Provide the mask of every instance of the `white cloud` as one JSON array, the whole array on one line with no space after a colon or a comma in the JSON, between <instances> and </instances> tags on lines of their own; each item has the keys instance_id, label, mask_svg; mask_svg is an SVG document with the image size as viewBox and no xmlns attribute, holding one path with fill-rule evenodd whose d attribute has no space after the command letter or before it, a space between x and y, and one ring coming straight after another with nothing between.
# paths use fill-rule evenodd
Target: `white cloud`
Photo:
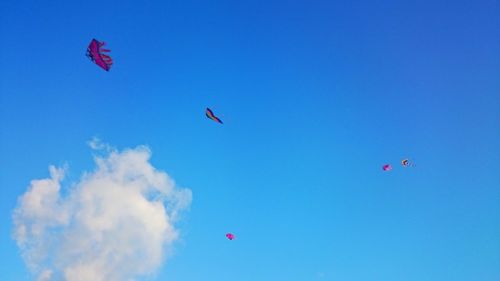
<instances>
[{"instance_id":1,"label":"white cloud","mask_svg":"<svg viewBox=\"0 0 500 281\"><path fill-rule=\"evenodd\" d=\"M98 137L94 137L89 141L86 143L94 150L100 150L113 151L113 148L109 145L105 143L103 143Z\"/></svg>"},{"instance_id":2,"label":"white cloud","mask_svg":"<svg viewBox=\"0 0 500 281\"><path fill-rule=\"evenodd\" d=\"M52 271L50 270L45 270L41 272L38 277L37 281L49 281L52 277Z\"/></svg>"},{"instance_id":3,"label":"white cloud","mask_svg":"<svg viewBox=\"0 0 500 281\"><path fill-rule=\"evenodd\" d=\"M97 166L95 171L85 174L78 183L61 194L61 183L65 170L50 166L50 178L32 181L28 191L19 198L18 206L14 211L14 236L29 267L36 274L39 281L59 280L74 281L115 281L132 280L134 277L153 273L162 263L166 253L170 252L172 243L178 238L178 232L174 225L180 211L189 207L191 200L191 191L187 189L179 189L167 174L154 168L149 161L151 154L150 150L143 146L118 152L94 138L89 144L94 149L104 149L106 155L94 158Z\"/></svg>"}]
</instances>

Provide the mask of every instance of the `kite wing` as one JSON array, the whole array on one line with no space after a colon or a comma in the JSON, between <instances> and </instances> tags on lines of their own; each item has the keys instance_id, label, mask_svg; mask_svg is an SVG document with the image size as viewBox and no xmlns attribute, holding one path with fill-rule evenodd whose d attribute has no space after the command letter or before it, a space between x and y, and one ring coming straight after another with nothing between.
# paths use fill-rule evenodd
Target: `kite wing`
<instances>
[{"instance_id":1,"label":"kite wing","mask_svg":"<svg viewBox=\"0 0 500 281\"><path fill-rule=\"evenodd\" d=\"M110 52L110 50L102 48L105 44L105 42L101 42L95 39L92 39L87 49L87 54L86 54L89 59L102 68L107 71L110 69L113 62L111 57L105 54Z\"/></svg>"},{"instance_id":2,"label":"kite wing","mask_svg":"<svg viewBox=\"0 0 500 281\"><path fill-rule=\"evenodd\" d=\"M207 108L206 109L206 116L210 119L221 124L223 124L223 123L219 118L214 115L211 109Z\"/></svg>"}]
</instances>

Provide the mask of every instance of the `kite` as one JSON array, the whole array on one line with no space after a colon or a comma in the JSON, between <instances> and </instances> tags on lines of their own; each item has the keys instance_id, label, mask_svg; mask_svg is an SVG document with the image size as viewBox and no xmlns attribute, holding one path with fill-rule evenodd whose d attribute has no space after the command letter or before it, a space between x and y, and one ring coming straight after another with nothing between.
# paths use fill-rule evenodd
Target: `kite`
<instances>
[{"instance_id":1,"label":"kite","mask_svg":"<svg viewBox=\"0 0 500 281\"><path fill-rule=\"evenodd\" d=\"M414 167L415 165L412 160L411 162L409 159L403 159L401 162L402 166L405 167Z\"/></svg>"},{"instance_id":2,"label":"kite","mask_svg":"<svg viewBox=\"0 0 500 281\"><path fill-rule=\"evenodd\" d=\"M86 56L92 61L100 67L107 71L109 71L110 68L113 63L112 58L107 55L103 53L108 53L111 51L110 50L102 48L105 44L105 42L101 42L95 39L92 39L92 40L88 46Z\"/></svg>"},{"instance_id":3,"label":"kite","mask_svg":"<svg viewBox=\"0 0 500 281\"><path fill-rule=\"evenodd\" d=\"M231 240L235 239L235 235L231 233L227 233L226 236L229 240Z\"/></svg>"},{"instance_id":4,"label":"kite","mask_svg":"<svg viewBox=\"0 0 500 281\"><path fill-rule=\"evenodd\" d=\"M386 164L382 166L383 171L390 171L392 168L393 167L389 164Z\"/></svg>"},{"instance_id":5,"label":"kite","mask_svg":"<svg viewBox=\"0 0 500 281\"><path fill-rule=\"evenodd\" d=\"M221 124L223 124L223 123L219 118L214 115L211 109L207 108L206 109L206 116L210 119Z\"/></svg>"}]
</instances>

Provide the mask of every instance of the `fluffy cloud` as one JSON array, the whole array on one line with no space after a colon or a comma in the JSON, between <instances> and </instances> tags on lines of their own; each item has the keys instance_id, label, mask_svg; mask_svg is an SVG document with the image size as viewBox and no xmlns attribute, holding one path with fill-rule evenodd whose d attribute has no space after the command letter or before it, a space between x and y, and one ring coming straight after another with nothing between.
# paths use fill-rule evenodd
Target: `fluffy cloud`
<instances>
[{"instance_id":1,"label":"fluffy cloud","mask_svg":"<svg viewBox=\"0 0 500 281\"><path fill-rule=\"evenodd\" d=\"M24 260L40 281L58 280L75 281L118 281L131 280L138 276L151 274L159 267L179 234L174 225L180 211L189 207L191 200L191 190L178 188L167 174L154 168L149 161L151 154L150 150L143 146L118 152L94 139L89 143L92 148L104 150L105 155L95 157L96 169L92 172L84 174L79 182L68 188L60 189L65 169L50 166L50 178L37 180L33 180L27 192L19 198L18 205L13 214L14 228L14 237L20 247Z\"/></svg>"}]
</instances>

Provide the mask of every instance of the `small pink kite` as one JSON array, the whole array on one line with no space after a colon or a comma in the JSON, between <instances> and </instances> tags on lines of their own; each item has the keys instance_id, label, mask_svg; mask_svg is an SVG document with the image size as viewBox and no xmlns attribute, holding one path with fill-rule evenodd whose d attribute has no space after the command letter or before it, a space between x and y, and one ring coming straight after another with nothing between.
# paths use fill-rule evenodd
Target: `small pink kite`
<instances>
[{"instance_id":1,"label":"small pink kite","mask_svg":"<svg viewBox=\"0 0 500 281\"><path fill-rule=\"evenodd\" d=\"M105 42L101 42L95 39L93 39L90 43L87 49L87 57L96 64L103 69L107 71L109 71L113 62L111 57L104 53L108 53L111 51L110 50L102 48L105 44Z\"/></svg>"},{"instance_id":2,"label":"small pink kite","mask_svg":"<svg viewBox=\"0 0 500 281\"><path fill-rule=\"evenodd\" d=\"M235 235L231 233L227 233L226 236L229 240L231 240L235 239Z\"/></svg>"},{"instance_id":3,"label":"small pink kite","mask_svg":"<svg viewBox=\"0 0 500 281\"><path fill-rule=\"evenodd\" d=\"M384 164L382 168L383 170L384 171L390 171L392 168L393 167L389 164L385 164L385 166Z\"/></svg>"}]
</instances>

